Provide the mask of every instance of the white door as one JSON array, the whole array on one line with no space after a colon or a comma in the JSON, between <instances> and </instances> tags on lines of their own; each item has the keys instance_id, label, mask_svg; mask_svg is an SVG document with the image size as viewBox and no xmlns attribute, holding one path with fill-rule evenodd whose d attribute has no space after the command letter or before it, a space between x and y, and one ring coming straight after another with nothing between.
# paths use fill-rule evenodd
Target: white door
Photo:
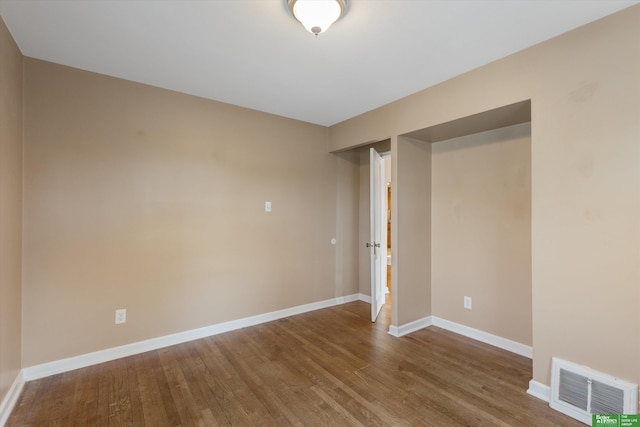
<instances>
[{"instance_id":1,"label":"white door","mask_svg":"<svg viewBox=\"0 0 640 427\"><path fill-rule=\"evenodd\" d=\"M385 162L375 150L371 147L370 152L370 242L367 244L370 250L371 278L371 306L372 322L375 322L381 309L385 302L387 266L386 260L387 252L387 226L386 197L385 166Z\"/></svg>"}]
</instances>

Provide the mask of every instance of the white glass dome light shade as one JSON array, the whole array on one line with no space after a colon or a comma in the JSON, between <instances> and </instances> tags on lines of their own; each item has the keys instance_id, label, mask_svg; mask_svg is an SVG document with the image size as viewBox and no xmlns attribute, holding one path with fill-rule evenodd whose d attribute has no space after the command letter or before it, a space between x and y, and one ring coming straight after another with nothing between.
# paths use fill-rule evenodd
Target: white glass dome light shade
<instances>
[{"instance_id":1,"label":"white glass dome light shade","mask_svg":"<svg viewBox=\"0 0 640 427\"><path fill-rule=\"evenodd\" d=\"M289 6L294 16L307 30L316 35L327 30L334 22L338 20L343 12L347 1L331 0L289 0Z\"/></svg>"}]
</instances>

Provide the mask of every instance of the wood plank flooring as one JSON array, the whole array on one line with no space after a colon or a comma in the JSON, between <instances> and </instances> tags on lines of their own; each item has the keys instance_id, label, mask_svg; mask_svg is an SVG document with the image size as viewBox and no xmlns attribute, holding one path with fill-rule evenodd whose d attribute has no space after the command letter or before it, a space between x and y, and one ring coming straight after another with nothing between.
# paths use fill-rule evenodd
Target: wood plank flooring
<instances>
[{"instance_id":1,"label":"wood plank flooring","mask_svg":"<svg viewBox=\"0 0 640 427\"><path fill-rule=\"evenodd\" d=\"M532 368L530 360L434 327L398 339L388 335L389 312L384 309L376 325L370 322L370 305L360 302L354 302L154 351L30 382L26 386L6 426L318 426L585 426L549 408L547 404L526 394Z\"/></svg>"}]
</instances>

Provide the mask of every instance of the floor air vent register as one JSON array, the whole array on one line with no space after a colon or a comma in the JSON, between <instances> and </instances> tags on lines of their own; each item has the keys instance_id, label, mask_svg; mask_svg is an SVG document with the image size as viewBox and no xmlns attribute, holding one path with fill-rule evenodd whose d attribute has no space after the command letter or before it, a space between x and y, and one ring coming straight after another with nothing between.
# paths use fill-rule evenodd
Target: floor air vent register
<instances>
[{"instance_id":1,"label":"floor air vent register","mask_svg":"<svg viewBox=\"0 0 640 427\"><path fill-rule=\"evenodd\" d=\"M550 407L591 426L592 420L592 414L637 414L638 386L580 365L557 358L552 358L551 392Z\"/></svg>"}]
</instances>

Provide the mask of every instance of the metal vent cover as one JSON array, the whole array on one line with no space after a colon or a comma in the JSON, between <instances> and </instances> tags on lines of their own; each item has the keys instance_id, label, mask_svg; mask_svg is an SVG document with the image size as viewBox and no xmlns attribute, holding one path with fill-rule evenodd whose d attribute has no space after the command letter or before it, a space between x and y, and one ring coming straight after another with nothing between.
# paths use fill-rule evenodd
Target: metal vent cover
<instances>
[{"instance_id":1,"label":"metal vent cover","mask_svg":"<svg viewBox=\"0 0 640 427\"><path fill-rule=\"evenodd\" d=\"M624 390L600 382L592 379L591 400L591 414L624 414Z\"/></svg>"},{"instance_id":2,"label":"metal vent cover","mask_svg":"<svg viewBox=\"0 0 640 427\"><path fill-rule=\"evenodd\" d=\"M581 421L587 424L591 425L592 414L637 414L638 385L633 384L577 364L556 358L552 358L551 395L549 404L552 408Z\"/></svg>"},{"instance_id":3,"label":"metal vent cover","mask_svg":"<svg viewBox=\"0 0 640 427\"><path fill-rule=\"evenodd\" d=\"M589 393L589 387L588 378L565 369L560 369L559 392L559 400L581 409L587 412L588 407Z\"/></svg>"}]
</instances>

